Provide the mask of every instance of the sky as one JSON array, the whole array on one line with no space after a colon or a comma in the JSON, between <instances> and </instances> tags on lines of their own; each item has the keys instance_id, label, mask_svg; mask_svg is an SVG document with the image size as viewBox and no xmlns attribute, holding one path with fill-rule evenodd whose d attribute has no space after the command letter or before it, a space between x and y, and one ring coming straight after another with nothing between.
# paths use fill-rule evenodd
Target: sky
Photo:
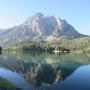
<instances>
[{"instance_id":1,"label":"sky","mask_svg":"<svg viewBox=\"0 0 90 90\"><path fill-rule=\"evenodd\" d=\"M36 13L40 12L46 15L51 14L56 15L54 16L58 16L62 19L64 19L70 24L78 31L83 34L85 34L90 35L90 0L0 0L0 28L8 28L19 25L25 21L32 15Z\"/></svg>"}]
</instances>

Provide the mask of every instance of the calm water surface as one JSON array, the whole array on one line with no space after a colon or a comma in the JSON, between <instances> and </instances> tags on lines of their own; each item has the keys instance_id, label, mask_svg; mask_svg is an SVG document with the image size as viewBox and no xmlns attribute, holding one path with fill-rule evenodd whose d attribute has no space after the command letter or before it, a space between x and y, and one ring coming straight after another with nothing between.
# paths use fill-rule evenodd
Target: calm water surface
<instances>
[{"instance_id":1,"label":"calm water surface","mask_svg":"<svg viewBox=\"0 0 90 90\"><path fill-rule=\"evenodd\" d=\"M26 90L34 89L39 90L59 90L90 90L90 64L90 54L69 54L49 53L25 53L7 52L3 52L0 56L0 77L1 77L16 85L21 88L25 89ZM56 77L59 77L59 81L58 82ZM59 75L58 73L59 71Z\"/></svg>"}]
</instances>

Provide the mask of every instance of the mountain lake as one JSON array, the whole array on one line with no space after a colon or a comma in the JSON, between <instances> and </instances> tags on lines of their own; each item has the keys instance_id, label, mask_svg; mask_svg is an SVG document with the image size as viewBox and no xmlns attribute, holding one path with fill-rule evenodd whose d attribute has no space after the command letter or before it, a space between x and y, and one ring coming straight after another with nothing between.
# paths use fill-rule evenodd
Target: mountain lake
<instances>
[{"instance_id":1,"label":"mountain lake","mask_svg":"<svg viewBox=\"0 0 90 90\"><path fill-rule=\"evenodd\" d=\"M15 85L19 88L23 89L24 90L90 90L90 64L90 54L88 53L52 53L46 53L24 52L14 52L3 51L0 55L0 77L4 79L5 79L11 83Z\"/></svg>"}]
</instances>

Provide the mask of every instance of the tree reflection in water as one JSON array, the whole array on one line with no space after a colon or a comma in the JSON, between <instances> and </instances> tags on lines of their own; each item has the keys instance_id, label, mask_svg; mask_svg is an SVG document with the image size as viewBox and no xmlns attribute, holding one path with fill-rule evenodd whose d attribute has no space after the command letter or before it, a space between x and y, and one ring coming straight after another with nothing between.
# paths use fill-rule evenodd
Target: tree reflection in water
<instances>
[{"instance_id":1,"label":"tree reflection in water","mask_svg":"<svg viewBox=\"0 0 90 90\"><path fill-rule=\"evenodd\" d=\"M23 77L24 77L25 80L29 82L27 83L31 83L32 85L37 87L38 86L45 85L49 85L56 84L58 81L63 80L73 72L76 68L77 67L73 68L66 68L62 65L59 63L55 64L57 63L48 64L50 63L42 62L34 62L35 60L31 60L27 60L27 58L23 58L23 57L19 55L19 56L14 54L6 53L7 54L2 54L0 57L0 66L4 67L13 71L15 71ZM34 56L33 55L33 59L35 59L37 56L38 59L38 55L36 55L36 57ZM29 59L31 59L32 57L31 55ZM39 58L41 59L41 55Z\"/></svg>"}]
</instances>

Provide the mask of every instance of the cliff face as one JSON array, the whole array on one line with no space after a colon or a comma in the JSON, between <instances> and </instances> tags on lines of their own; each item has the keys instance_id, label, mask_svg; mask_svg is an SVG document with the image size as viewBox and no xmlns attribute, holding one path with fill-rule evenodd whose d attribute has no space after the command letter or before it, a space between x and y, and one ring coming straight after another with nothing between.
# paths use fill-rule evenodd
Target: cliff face
<instances>
[{"instance_id":1,"label":"cliff face","mask_svg":"<svg viewBox=\"0 0 90 90\"><path fill-rule=\"evenodd\" d=\"M64 20L60 19L59 17L51 16L46 16L42 15L44 14L38 13L30 17L29 18L29 19L25 21L25 22L18 26L14 27L3 33L0 38L0 44L3 45L12 44L27 40L28 38L29 40L33 37L40 36L45 36L46 38L52 36L56 36L60 37L61 36L73 37L77 38L75 37L79 37L83 36L83 35L79 33L79 32L74 29L74 27L69 24Z\"/></svg>"}]
</instances>

